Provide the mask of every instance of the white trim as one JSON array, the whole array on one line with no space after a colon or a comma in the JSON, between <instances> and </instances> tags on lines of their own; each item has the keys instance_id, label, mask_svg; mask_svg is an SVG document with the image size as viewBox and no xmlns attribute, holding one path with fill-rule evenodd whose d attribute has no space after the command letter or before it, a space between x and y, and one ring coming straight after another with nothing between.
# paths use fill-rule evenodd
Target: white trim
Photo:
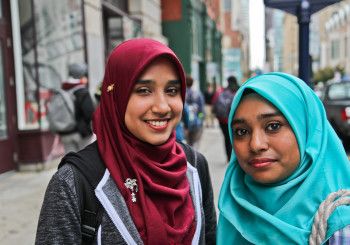
<instances>
[{"instance_id":1,"label":"white trim","mask_svg":"<svg viewBox=\"0 0 350 245\"><path fill-rule=\"evenodd\" d=\"M28 129L25 123L25 119L24 98L25 98L24 91L23 69L22 56L21 40L20 25L19 12L18 5L18 1L12 0L10 2L11 14L12 32L14 64L16 91L17 113L17 127L22 130L23 129ZM37 126L33 128L37 128L38 124Z\"/></svg>"},{"instance_id":2,"label":"white trim","mask_svg":"<svg viewBox=\"0 0 350 245\"><path fill-rule=\"evenodd\" d=\"M199 177L197 169L193 167L189 162L187 165L187 166L191 173L193 178L193 185L194 189L193 191L194 195L193 195L195 200L194 200L196 216L197 218L196 226L196 230L192 241L192 245L200 244L199 243L199 242L201 230L202 219L201 214L201 208L200 203L202 199L202 192Z\"/></svg>"},{"instance_id":3,"label":"white trim","mask_svg":"<svg viewBox=\"0 0 350 245\"><path fill-rule=\"evenodd\" d=\"M105 173L102 179L98 185L95 190L95 193L97 197L106 211L109 216L116 227L119 231L121 235L126 243L132 245L136 245L136 243L130 234L128 230L122 221L112 204L107 197L102 188L106 183L110 176L108 169L106 169Z\"/></svg>"},{"instance_id":4,"label":"white trim","mask_svg":"<svg viewBox=\"0 0 350 245\"><path fill-rule=\"evenodd\" d=\"M101 226L100 224L98 229L97 236L97 243L98 245L102 245L101 236Z\"/></svg>"}]
</instances>

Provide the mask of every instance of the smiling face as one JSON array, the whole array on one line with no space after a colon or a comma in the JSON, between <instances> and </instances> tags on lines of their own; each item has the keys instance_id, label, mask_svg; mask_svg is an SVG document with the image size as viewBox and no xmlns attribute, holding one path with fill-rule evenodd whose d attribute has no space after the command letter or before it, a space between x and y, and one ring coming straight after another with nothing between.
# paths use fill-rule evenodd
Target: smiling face
<instances>
[{"instance_id":1,"label":"smiling face","mask_svg":"<svg viewBox=\"0 0 350 245\"><path fill-rule=\"evenodd\" d=\"M243 171L249 175L257 182L264 184L269 184L278 182L287 178L295 171L299 164L300 160L300 154L296 138L288 122L278 109L262 97L255 93L251 93L243 97L236 111L232 122L233 142L233 148L237 157L238 162Z\"/></svg>"},{"instance_id":2,"label":"smiling face","mask_svg":"<svg viewBox=\"0 0 350 245\"><path fill-rule=\"evenodd\" d=\"M130 96L126 110L125 117L125 123L128 130L136 137L140 140L155 145L159 145L165 143L169 138L181 118L183 105L181 97L181 83L174 65L169 59L162 57L153 61L144 71L136 82Z\"/></svg>"}]
</instances>

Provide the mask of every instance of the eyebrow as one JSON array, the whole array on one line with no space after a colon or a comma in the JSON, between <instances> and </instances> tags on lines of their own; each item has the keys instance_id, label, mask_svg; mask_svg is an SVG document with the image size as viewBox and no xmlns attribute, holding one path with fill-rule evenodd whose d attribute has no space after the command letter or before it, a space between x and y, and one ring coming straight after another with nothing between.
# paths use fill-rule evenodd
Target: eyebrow
<instances>
[{"instance_id":1,"label":"eyebrow","mask_svg":"<svg viewBox=\"0 0 350 245\"><path fill-rule=\"evenodd\" d=\"M259 120L269 118L278 116L282 116L282 115L279 111L275 111L277 112L263 114L259 115L258 118Z\"/></svg>"},{"instance_id":2,"label":"eyebrow","mask_svg":"<svg viewBox=\"0 0 350 245\"><path fill-rule=\"evenodd\" d=\"M177 85L175 84L180 84L181 86L181 81L177 79L175 80L170 80L169 83L172 84Z\"/></svg>"},{"instance_id":3,"label":"eyebrow","mask_svg":"<svg viewBox=\"0 0 350 245\"><path fill-rule=\"evenodd\" d=\"M147 80L138 80L134 83L137 84L142 84L140 85L145 84L143 85L147 84L154 83L154 81L150 79L145 79ZM171 84L175 84L173 85L180 84L181 84L181 81L177 79L175 80L169 80L168 83Z\"/></svg>"},{"instance_id":4,"label":"eyebrow","mask_svg":"<svg viewBox=\"0 0 350 245\"><path fill-rule=\"evenodd\" d=\"M134 83L137 84L149 84L153 82L152 80L138 80Z\"/></svg>"},{"instance_id":5,"label":"eyebrow","mask_svg":"<svg viewBox=\"0 0 350 245\"><path fill-rule=\"evenodd\" d=\"M280 112L276 111L277 112L267 113L266 113L258 115L258 120L262 120L268 118L279 116L283 116ZM233 125L243 123L244 123L247 121L243 118L236 118L238 119L233 119L232 124Z\"/></svg>"}]
</instances>

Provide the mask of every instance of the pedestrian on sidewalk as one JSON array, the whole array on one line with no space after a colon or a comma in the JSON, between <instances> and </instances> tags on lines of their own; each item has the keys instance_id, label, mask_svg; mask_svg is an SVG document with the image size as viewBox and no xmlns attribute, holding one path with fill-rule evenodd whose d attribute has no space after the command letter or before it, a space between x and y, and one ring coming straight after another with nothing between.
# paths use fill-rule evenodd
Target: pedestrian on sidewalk
<instances>
[{"instance_id":1,"label":"pedestrian on sidewalk","mask_svg":"<svg viewBox=\"0 0 350 245\"><path fill-rule=\"evenodd\" d=\"M313 90L297 77L283 73L276 72L257 76L248 80L238 91L232 104L229 120L229 131L233 144L233 153L223 183L219 199L219 206L220 214L219 218L217 244L325 244L345 244L341 241L349 241L350 227L350 180L350 167L348 158L340 141L327 119L323 105Z\"/></svg>"},{"instance_id":2,"label":"pedestrian on sidewalk","mask_svg":"<svg viewBox=\"0 0 350 245\"><path fill-rule=\"evenodd\" d=\"M213 83L208 82L206 85L207 86L205 92L204 91L205 110L205 115L204 126L208 128L216 127L215 126L215 116L212 111L212 101L214 94L215 91L214 90L215 79L214 78Z\"/></svg>"},{"instance_id":3,"label":"pedestrian on sidewalk","mask_svg":"<svg viewBox=\"0 0 350 245\"><path fill-rule=\"evenodd\" d=\"M62 82L62 89L69 92L73 94L74 98L75 115L76 123L76 127L72 130L68 132L59 132L60 138L64 146L65 152L67 153L72 151L76 152L82 149L92 142L92 129L91 125L92 117L94 110L94 106L92 98L87 87L88 80L87 77L87 65L83 63L73 63L68 66L68 71L69 75L68 79Z\"/></svg>"},{"instance_id":4,"label":"pedestrian on sidewalk","mask_svg":"<svg viewBox=\"0 0 350 245\"><path fill-rule=\"evenodd\" d=\"M140 38L123 42L113 50L107 62L100 101L93 118L93 128L98 140L79 152L66 155L60 164L60 168L51 180L46 192L38 224L36 244L79 244L83 242L93 244L215 244L216 226L216 216L213 201L213 194L207 162L203 155L195 151L190 146L175 142L175 128L181 118L186 88L184 71L180 62L172 50L155 40ZM86 180L92 187L90 193L86 188ZM92 213L88 207L97 206Z\"/></svg>"},{"instance_id":5,"label":"pedestrian on sidewalk","mask_svg":"<svg viewBox=\"0 0 350 245\"><path fill-rule=\"evenodd\" d=\"M204 99L203 94L198 90L193 88L194 80L190 75L186 75L186 102L188 109L188 124L184 126L186 126L186 130L187 138L186 136L187 143L191 146L195 147L197 150L199 147L199 142L201 138L203 131L203 124L205 116Z\"/></svg>"},{"instance_id":6,"label":"pedestrian on sidewalk","mask_svg":"<svg viewBox=\"0 0 350 245\"><path fill-rule=\"evenodd\" d=\"M231 106L232 101L235 94L239 87L237 80L235 76L230 76L226 79L228 84L226 88L220 89L216 95L214 95L212 103L213 103L213 112L216 116L219 122L220 128L224 137L224 141L225 151L227 159L227 162L229 162L232 150L232 146L230 140L228 128L228 118Z\"/></svg>"}]
</instances>

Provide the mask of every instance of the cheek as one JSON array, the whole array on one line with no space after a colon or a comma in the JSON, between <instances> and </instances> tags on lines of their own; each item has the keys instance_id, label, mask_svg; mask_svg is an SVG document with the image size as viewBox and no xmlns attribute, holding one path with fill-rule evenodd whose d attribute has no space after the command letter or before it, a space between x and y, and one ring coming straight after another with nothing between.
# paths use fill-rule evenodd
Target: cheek
<instances>
[{"instance_id":1,"label":"cheek","mask_svg":"<svg viewBox=\"0 0 350 245\"><path fill-rule=\"evenodd\" d=\"M291 148L290 155L291 162L293 162L295 166L295 168L299 165L300 159L300 153L298 145L296 140L295 139L292 145L291 143L290 150Z\"/></svg>"},{"instance_id":2,"label":"cheek","mask_svg":"<svg viewBox=\"0 0 350 245\"><path fill-rule=\"evenodd\" d=\"M171 107L173 112L176 117L180 117L181 119L183 108L183 103L181 99L181 97L177 98L173 98L175 99L171 101Z\"/></svg>"},{"instance_id":3,"label":"cheek","mask_svg":"<svg viewBox=\"0 0 350 245\"><path fill-rule=\"evenodd\" d=\"M234 141L233 145L233 149L238 161L240 162L244 161L245 156L246 158L248 147L244 142L240 142Z\"/></svg>"},{"instance_id":4,"label":"cheek","mask_svg":"<svg viewBox=\"0 0 350 245\"><path fill-rule=\"evenodd\" d=\"M140 100L130 99L128 104L126 108L124 120L125 120L125 124L127 124L134 123L138 116L139 117L142 113L146 105L146 103L142 103L142 101Z\"/></svg>"},{"instance_id":5,"label":"cheek","mask_svg":"<svg viewBox=\"0 0 350 245\"><path fill-rule=\"evenodd\" d=\"M300 159L300 153L299 149L298 144L294 135L290 135L283 137L280 138L285 140L277 142L276 141L276 145L278 145L280 150L280 153L286 156L286 161L290 163L291 163L292 166L295 166L295 168L299 165Z\"/></svg>"}]
</instances>

